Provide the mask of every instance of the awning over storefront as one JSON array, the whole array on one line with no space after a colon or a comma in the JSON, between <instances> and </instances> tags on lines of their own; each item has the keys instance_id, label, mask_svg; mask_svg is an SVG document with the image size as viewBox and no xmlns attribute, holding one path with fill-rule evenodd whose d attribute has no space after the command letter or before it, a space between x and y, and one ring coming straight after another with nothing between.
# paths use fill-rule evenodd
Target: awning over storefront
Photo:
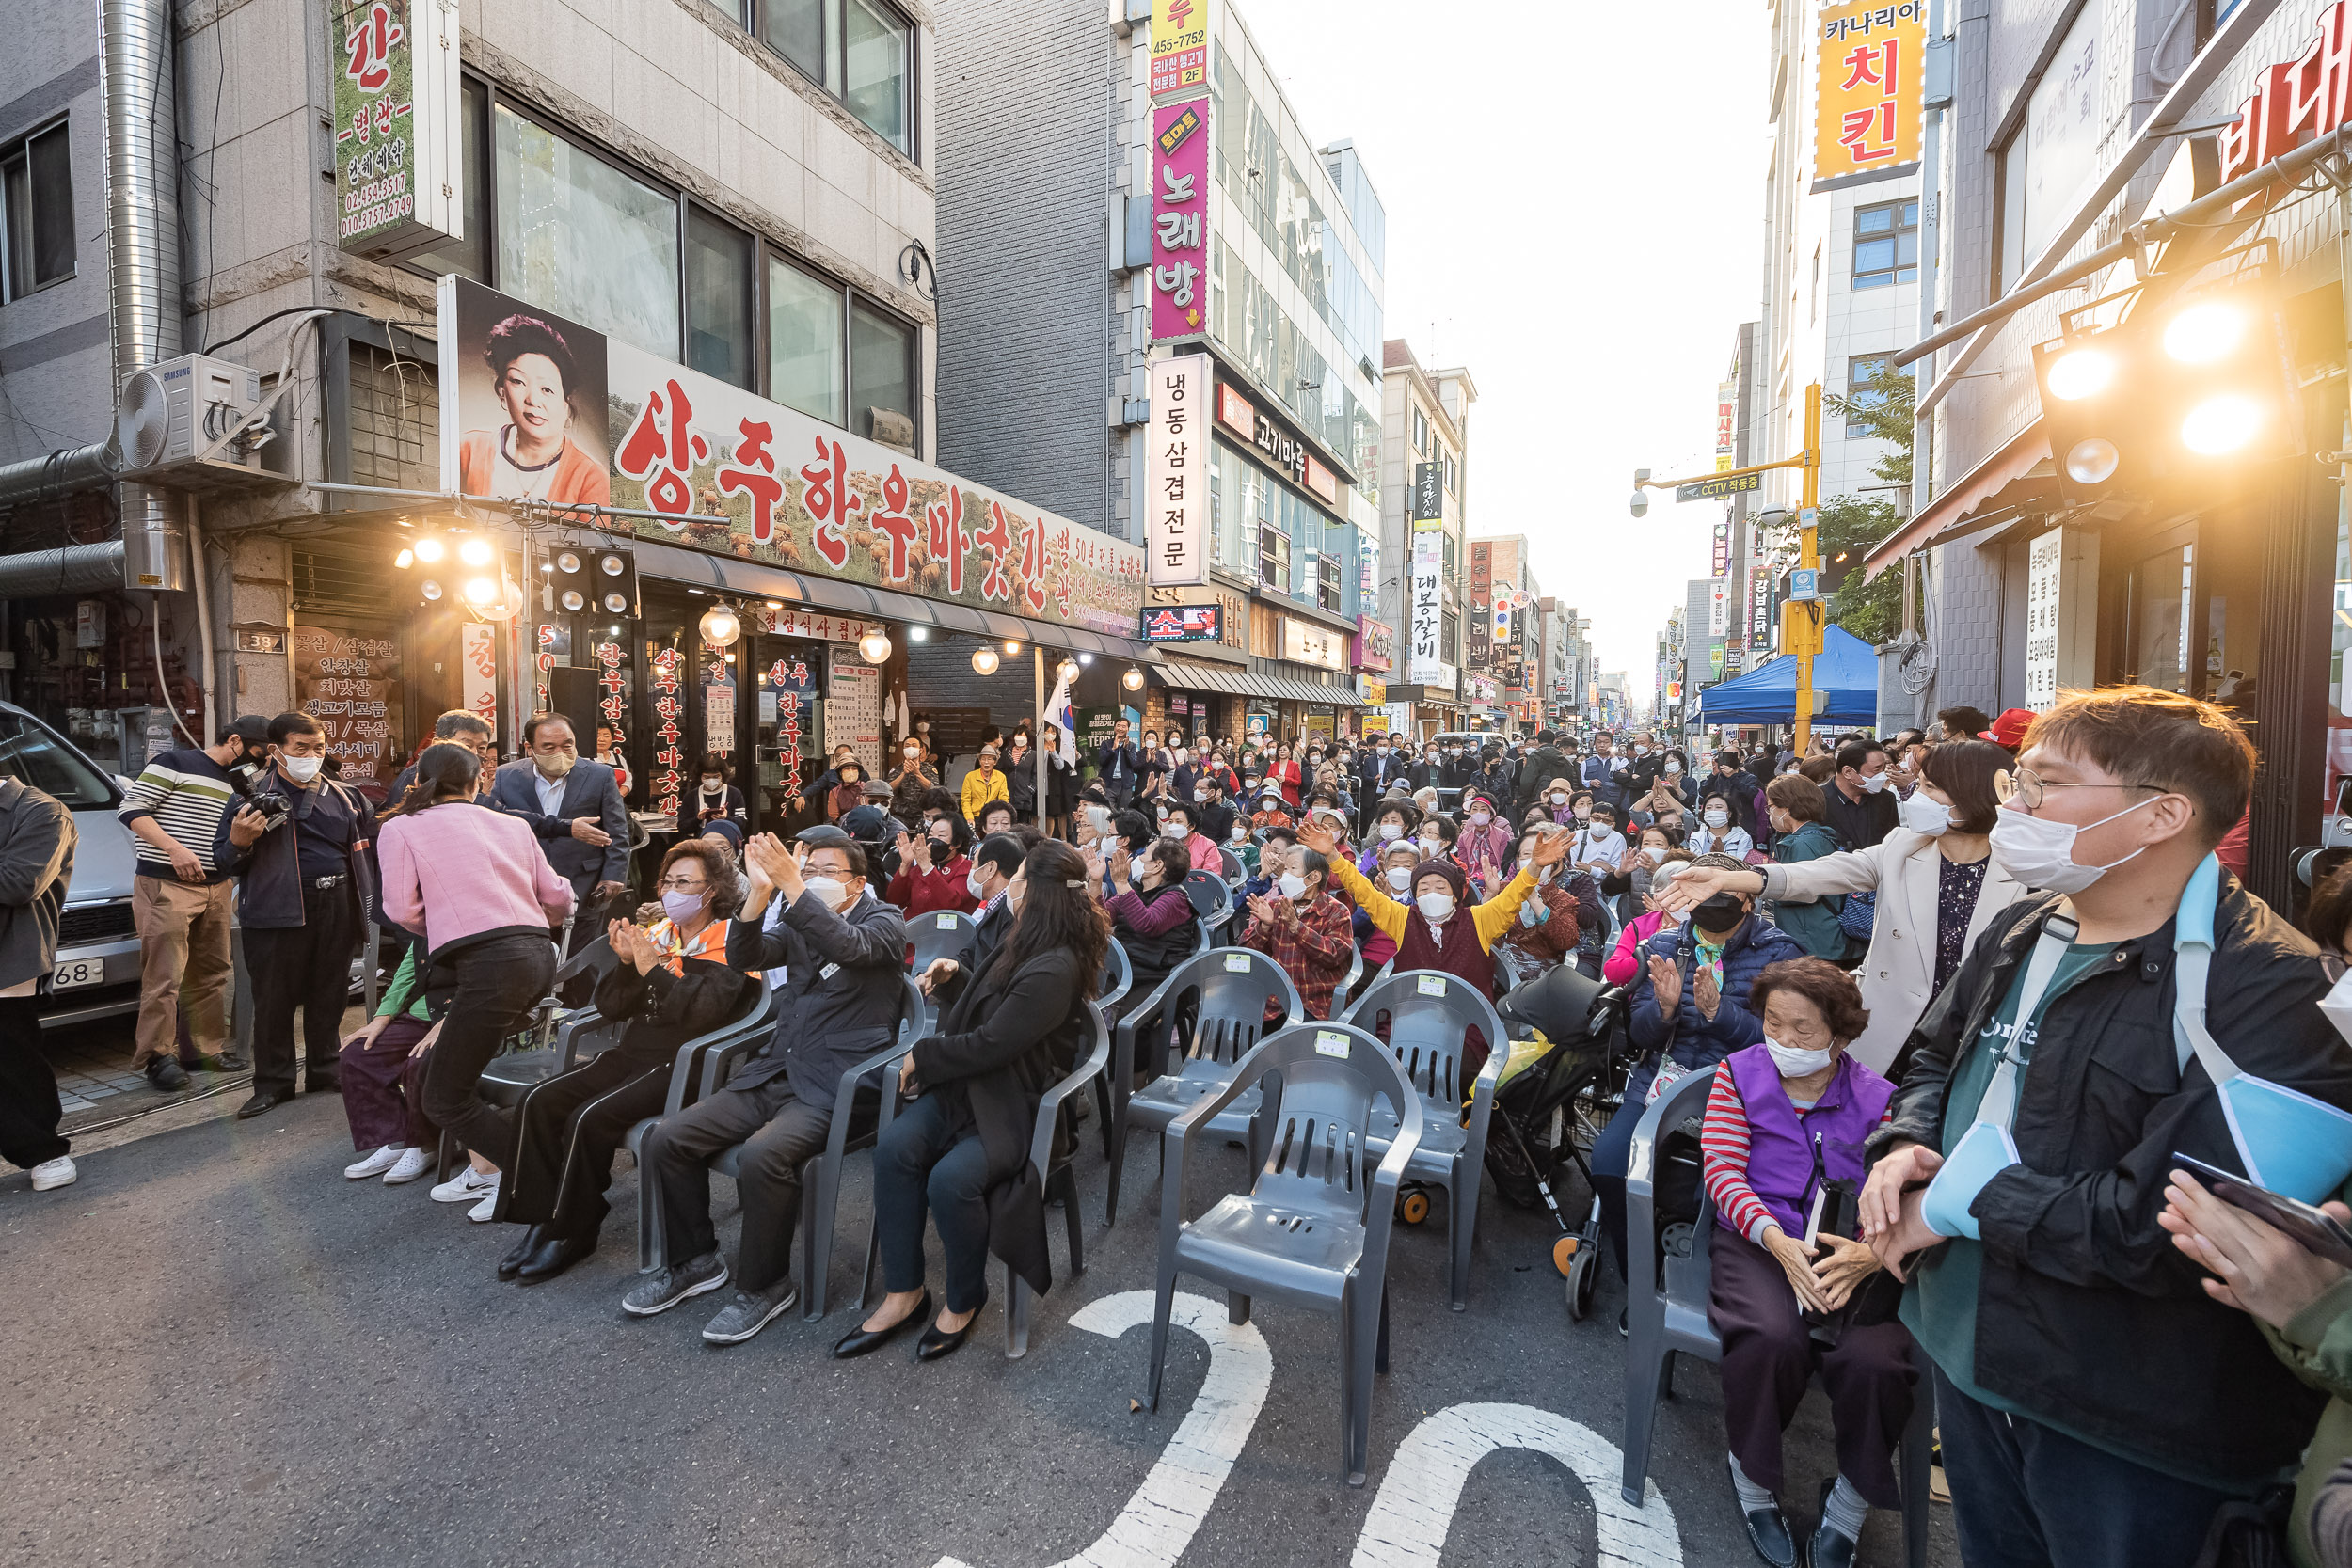
<instances>
[{"instance_id":1,"label":"awning over storefront","mask_svg":"<svg viewBox=\"0 0 2352 1568\"><path fill-rule=\"evenodd\" d=\"M1077 627L1055 625L751 562L639 540L633 546L640 575L754 597L805 603L851 615L943 628L994 639L1009 639L1134 660L1149 659L1152 651L1142 642Z\"/></svg>"},{"instance_id":2,"label":"awning over storefront","mask_svg":"<svg viewBox=\"0 0 2352 1568\"><path fill-rule=\"evenodd\" d=\"M1863 560L1867 577L1873 578L1915 549L1949 541L1974 518L2044 498L2055 491L2055 471L2048 436L2039 419L1869 551Z\"/></svg>"},{"instance_id":3,"label":"awning over storefront","mask_svg":"<svg viewBox=\"0 0 2352 1568\"><path fill-rule=\"evenodd\" d=\"M1355 708L1370 705L1347 688L1320 685L1208 665L1170 661L1148 666L1163 685L1186 690L1288 702L1317 706Z\"/></svg>"}]
</instances>

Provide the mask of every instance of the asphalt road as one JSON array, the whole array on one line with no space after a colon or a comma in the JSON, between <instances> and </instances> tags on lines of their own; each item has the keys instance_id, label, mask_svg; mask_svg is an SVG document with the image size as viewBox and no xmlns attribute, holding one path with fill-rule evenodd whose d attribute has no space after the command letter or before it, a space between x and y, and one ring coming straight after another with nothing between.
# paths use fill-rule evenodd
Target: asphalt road
<instances>
[{"instance_id":1,"label":"asphalt road","mask_svg":"<svg viewBox=\"0 0 2352 1568\"><path fill-rule=\"evenodd\" d=\"M1339 1474L1336 1337L1327 1320L1263 1305L1248 1328L1227 1326L1222 1301L1185 1302L1159 1413L1130 1410L1146 1386L1157 1191L1148 1139L1131 1148L1126 1214L1104 1229L1099 1144L1080 1158L1090 1268L1039 1304L1028 1357L1005 1359L999 1298L961 1354L933 1366L914 1363L911 1339L852 1364L826 1354L850 1324L868 1208L864 1170L850 1175L828 1320L782 1319L751 1343L719 1351L698 1337L719 1296L642 1322L618 1310L634 1271L634 1175L623 1168L602 1252L557 1281L526 1291L493 1277L509 1227L473 1225L424 1191L340 1179L351 1148L338 1100L308 1097L253 1122L209 1119L88 1156L76 1186L36 1196L20 1172L0 1177L0 1353L8 1370L9 1484L0 1492L0 1560L34 1564L755 1562L1025 1568L1075 1559L1105 1568L1234 1564L1741 1564L1753 1561L1724 1481L1719 1389L1713 1369L1685 1363L1659 1426L1646 1510L1617 1501L1624 1370L1612 1280L1591 1323L1571 1324L1549 1258L1549 1222L1487 1196L1469 1311L1445 1307L1442 1208L1393 1248L1393 1369L1375 1394L1369 1485L1351 1490ZM1825 1404L1815 1395L1790 1434L1788 1498L1804 1513L1832 1465ZM1900 1561L1899 1521L1874 1514L1864 1562ZM1193 1212L1243 1164L1230 1151L1209 1161ZM1932 1563L1957 1564L1947 1509L1936 1507Z\"/></svg>"}]
</instances>

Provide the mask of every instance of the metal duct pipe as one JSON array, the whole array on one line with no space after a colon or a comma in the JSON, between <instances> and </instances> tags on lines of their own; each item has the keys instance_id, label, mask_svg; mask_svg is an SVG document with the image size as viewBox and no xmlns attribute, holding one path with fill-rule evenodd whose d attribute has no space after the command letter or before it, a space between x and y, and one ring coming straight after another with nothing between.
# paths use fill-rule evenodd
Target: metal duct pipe
<instances>
[{"instance_id":1,"label":"metal duct pipe","mask_svg":"<svg viewBox=\"0 0 2352 1568\"><path fill-rule=\"evenodd\" d=\"M0 467L0 506L29 499L45 499L74 490L109 483L122 466L121 452L112 438L77 449L61 449L40 457Z\"/></svg>"},{"instance_id":2,"label":"metal duct pipe","mask_svg":"<svg viewBox=\"0 0 2352 1568\"><path fill-rule=\"evenodd\" d=\"M0 556L0 599L74 593L121 586L123 579L124 543L118 540Z\"/></svg>"},{"instance_id":3,"label":"metal duct pipe","mask_svg":"<svg viewBox=\"0 0 2352 1568\"><path fill-rule=\"evenodd\" d=\"M183 303L178 240L176 56L169 0L99 0L109 256L113 390L119 395L126 376L182 353ZM182 591L187 587L187 553L178 498L127 483L121 490L125 587Z\"/></svg>"}]
</instances>

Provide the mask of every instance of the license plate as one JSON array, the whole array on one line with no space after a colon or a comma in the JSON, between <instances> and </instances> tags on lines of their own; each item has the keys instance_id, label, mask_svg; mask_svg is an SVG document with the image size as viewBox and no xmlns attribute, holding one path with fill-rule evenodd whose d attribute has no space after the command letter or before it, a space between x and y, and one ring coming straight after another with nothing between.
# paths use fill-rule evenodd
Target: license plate
<instances>
[{"instance_id":1,"label":"license plate","mask_svg":"<svg viewBox=\"0 0 2352 1568\"><path fill-rule=\"evenodd\" d=\"M104 981L103 960L100 958L85 958L63 961L57 964L53 975L52 990L56 990L100 985Z\"/></svg>"}]
</instances>

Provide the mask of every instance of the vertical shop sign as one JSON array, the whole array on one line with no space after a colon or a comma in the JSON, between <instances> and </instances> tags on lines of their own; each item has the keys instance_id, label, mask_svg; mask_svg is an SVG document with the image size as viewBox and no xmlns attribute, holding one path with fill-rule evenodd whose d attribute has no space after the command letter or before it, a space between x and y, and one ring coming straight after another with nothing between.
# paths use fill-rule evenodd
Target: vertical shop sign
<instances>
[{"instance_id":1,"label":"vertical shop sign","mask_svg":"<svg viewBox=\"0 0 2352 1568\"><path fill-rule=\"evenodd\" d=\"M726 757L736 751L735 721L736 705L736 688L731 681L716 681L705 685L705 749Z\"/></svg>"},{"instance_id":2,"label":"vertical shop sign","mask_svg":"<svg viewBox=\"0 0 2352 1568\"><path fill-rule=\"evenodd\" d=\"M1729 569L1731 524L1727 516L1725 521L1715 524L1713 532L1710 577L1722 577L1727 575Z\"/></svg>"},{"instance_id":3,"label":"vertical shop sign","mask_svg":"<svg viewBox=\"0 0 2352 1568\"><path fill-rule=\"evenodd\" d=\"M1813 191L1878 181L1915 170L1920 159L1925 34L1925 0L1890 4L1858 0L1851 4L1830 6L1819 12L1817 127Z\"/></svg>"},{"instance_id":4,"label":"vertical shop sign","mask_svg":"<svg viewBox=\"0 0 2352 1568\"><path fill-rule=\"evenodd\" d=\"M1487 669L1492 659L1491 634L1488 609L1493 591L1491 554L1489 545L1473 542L1470 546L1470 615L1465 666L1473 669Z\"/></svg>"},{"instance_id":5,"label":"vertical shop sign","mask_svg":"<svg viewBox=\"0 0 2352 1568\"><path fill-rule=\"evenodd\" d=\"M376 635L356 629L303 625L293 629L297 708L319 721L325 731L326 755L337 758L341 780L381 801L402 754L394 723L402 694L400 644L388 626Z\"/></svg>"},{"instance_id":6,"label":"vertical shop sign","mask_svg":"<svg viewBox=\"0 0 2352 1568\"><path fill-rule=\"evenodd\" d=\"M1733 382L1719 383L1716 413L1715 451L1715 470L1720 473L1735 467L1737 409L1737 384Z\"/></svg>"},{"instance_id":7,"label":"vertical shop sign","mask_svg":"<svg viewBox=\"0 0 2352 1568\"><path fill-rule=\"evenodd\" d=\"M594 650L595 664L597 671L597 709L600 721L613 732L616 742L627 734L629 714L628 675L622 668L626 652L621 644L608 641L596 644Z\"/></svg>"},{"instance_id":8,"label":"vertical shop sign","mask_svg":"<svg viewBox=\"0 0 2352 1568\"><path fill-rule=\"evenodd\" d=\"M882 777L882 671L864 661L855 647L836 645L830 649L827 690L825 733L829 749L850 744L865 763L870 777Z\"/></svg>"},{"instance_id":9,"label":"vertical shop sign","mask_svg":"<svg viewBox=\"0 0 2352 1568\"><path fill-rule=\"evenodd\" d=\"M1150 587L1202 586L1208 582L1208 461L1211 443L1206 427L1212 382L1210 360L1205 355L1184 355L1158 361L1151 366L1149 473L1145 501L1148 511L1145 538L1147 582Z\"/></svg>"},{"instance_id":10,"label":"vertical shop sign","mask_svg":"<svg viewBox=\"0 0 2352 1568\"><path fill-rule=\"evenodd\" d=\"M335 193L340 247L381 261L394 261L462 237L466 170L460 144L459 9L451 0L336 0L327 31L335 135Z\"/></svg>"},{"instance_id":11,"label":"vertical shop sign","mask_svg":"<svg viewBox=\"0 0 2352 1568\"><path fill-rule=\"evenodd\" d=\"M1155 100L1206 93L1208 84L1209 0L1152 0L1149 93Z\"/></svg>"},{"instance_id":12,"label":"vertical shop sign","mask_svg":"<svg viewBox=\"0 0 2352 1568\"><path fill-rule=\"evenodd\" d=\"M1717 578L1710 580L1708 635L1711 638L1723 638L1728 634L1730 583L1726 578Z\"/></svg>"},{"instance_id":13,"label":"vertical shop sign","mask_svg":"<svg viewBox=\"0 0 2352 1568\"><path fill-rule=\"evenodd\" d=\"M1416 531L1413 542L1412 596L1407 680L1417 684L1434 684L1442 680L1442 652L1440 638L1442 556L1443 534L1436 530Z\"/></svg>"},{"instance_id":14,"label":"vertical shop sign","mask_svg":"<svg viewBox=\"0 0 2352 1568\"><path fill-rule=\"evenodd\" d=\"M1186 103L1157 106L1152 113L1152 140L1150 158L1153 220L1152 271L1152 335L1155 341L1198 336L1206 328L1208 280L1201 266L1207 256L1209 197L1209 100L1204 97Z\"/></svg>"},{"instance_id":15,"label":"vertical shop sign","mask_svg":"<svg viewBox=\"0 0 2352 1568\"><path fill-rule=\"evenodd\" d=\"M1417 530L1423 523L1442 527L1442 466L1437 463L1415 464L1412 492L1411 518Z\"/></svg>"},{"instance_id":16,"label":"vertical shop sign","mask_svg":"<svg viewBox=\"0 0 2352 1568\"><path fill-rule=\"evenodd\" d=\"M498 738L498 710L496 688L496 635L494 627L483 622L467 622L460 627L461 705L489 725L493 741Z\"/></svg>"},{"instance_id":17,"label":"vertical shop sign","mask_svg":"<svg viewBox=\"0 0 2352 1568\"><path fill-rule=\"evenodd\" d=\"M656 769L650 794L656 810L674 816L678 810L683 782L682 731L679 722L685 712L680 694L685 657L675 648L661 648L654 654L651 663L652 709L658 722L654 731L657 746L654 754Z\"/></svg>"}]
</instances>

